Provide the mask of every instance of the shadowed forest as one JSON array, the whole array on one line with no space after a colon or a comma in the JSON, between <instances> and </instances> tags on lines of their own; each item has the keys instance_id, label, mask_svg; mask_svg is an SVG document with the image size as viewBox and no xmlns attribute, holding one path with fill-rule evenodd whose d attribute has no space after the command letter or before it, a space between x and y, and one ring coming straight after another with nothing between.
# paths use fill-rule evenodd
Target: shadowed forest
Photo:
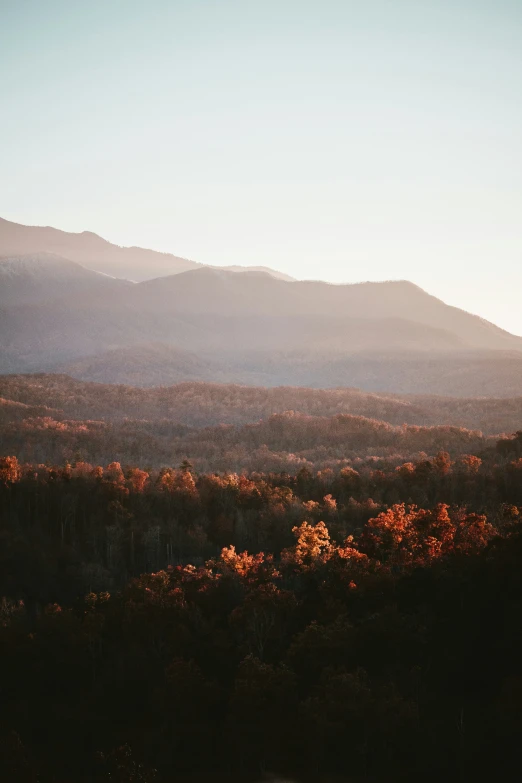
<instances>
[{"instance_id":1,"label":"shadowed forest","mask_svg":"<svg viewBox=\"0 0 522 783\"><path fill-rule=\"evenodd\" d=\"M269 771L301 780L396 781L484 779L503 769L503 780L517 780L522 711L521 673L522 432L512 433L522 401L386 396L348 390L265 389L199 384L149 390L86 384L61 376L6 376L0 379L2 458L0 462L0 654L1 670L0 779L37 782L258 780Z\"/></svg>"}]
</instances>

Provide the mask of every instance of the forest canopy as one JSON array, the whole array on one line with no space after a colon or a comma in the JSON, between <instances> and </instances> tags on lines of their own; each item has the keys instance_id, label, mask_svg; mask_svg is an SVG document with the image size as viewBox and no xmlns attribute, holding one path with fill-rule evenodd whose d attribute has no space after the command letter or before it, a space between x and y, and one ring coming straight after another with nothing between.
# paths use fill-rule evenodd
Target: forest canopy
<instances>
[{"instance_id":1,"label":"forest canopy","mask_svg":"<svg viewBox=\"0 0 522 783\"><path fill-rule=\"evenodd\" d=\"M522 574L522 431L494 435L495 416L515 416L519 401L501 401L406 400L346 390L268 390L195 384L152 390L85 385L61 376L1 378L0 539L0 680L3 708L0 719L0 779L32 783L171 782L209 779L258 780L269 771L301 780L438 781L492 778L501 766L509 779L517 779L522 712L520 694ZM491 416L491 433L433 420L443 412L470 417ZM397 423L405 410L411 423Z\"/></svg>"}]
</instances>

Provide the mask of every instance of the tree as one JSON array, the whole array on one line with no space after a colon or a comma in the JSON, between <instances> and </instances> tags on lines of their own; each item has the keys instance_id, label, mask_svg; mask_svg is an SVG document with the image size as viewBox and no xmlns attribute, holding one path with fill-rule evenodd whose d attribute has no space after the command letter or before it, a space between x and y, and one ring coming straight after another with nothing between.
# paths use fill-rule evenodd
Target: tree
<instances>
[{"instance_id":1,"label":"tree","mask_svg":"<svg viewBox=\"0 0 522 783\"><path fill-rule=\"evenodd\" d=\"M297 539L296 546L292 549L286 550L283 554L283 562L290 563L294 563L300 566L310 567L320 560L326 559L331 552L330 536L326 525L321 521L314 526L305 521L299 526L294 527L292 531Z\"/></svg>"}]
</instances>

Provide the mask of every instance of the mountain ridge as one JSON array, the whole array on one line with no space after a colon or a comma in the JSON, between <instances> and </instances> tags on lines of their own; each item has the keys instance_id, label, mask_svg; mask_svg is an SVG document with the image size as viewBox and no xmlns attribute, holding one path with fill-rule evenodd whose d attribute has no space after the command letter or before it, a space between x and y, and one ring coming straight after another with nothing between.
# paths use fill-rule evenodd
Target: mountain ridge
<instances>
[{"instance_id":1,"label":"mountain ridge","mask_svg":"<svg viewBox=\"0 0 522 783\"><path fill-rule=\"evenodd\" d=\"M0 257L0 373L65 371L82 378L146 386L190 380L233 382L271 386L288 385L316 387L357 386L373 391L510 396L516 393L522 376L522 340L480 317L448 305L410 281L400 280L347 284L279 279L264 268L232 270L193 263L190 269L133 283L58 254L40 250L29 254ZM89 246L114 247L91 232L83 232ZM41 230L56 238L57 229Z\"/></svg>"},{"instance_id":2,"label":"mountain ridge","mask_svg":"<svg viewBox=\"0 0 522 783\"><path fill-rule=\"evenodd\" d=\"M0 256L24 255L41 252L51 252L81 264L95 271L105 273L117 278L139 281L183 272L192 269L204 268L208 265L168 253L134 246L122 246L112 243L92 231L69 232L49 226L29 226L13 222L0 217ZM293 279L268 267L255 267L266 269L270 274L287 279ZM250 268L234 265L228 270L241 272Z\"/></svg>"}]
</instances>

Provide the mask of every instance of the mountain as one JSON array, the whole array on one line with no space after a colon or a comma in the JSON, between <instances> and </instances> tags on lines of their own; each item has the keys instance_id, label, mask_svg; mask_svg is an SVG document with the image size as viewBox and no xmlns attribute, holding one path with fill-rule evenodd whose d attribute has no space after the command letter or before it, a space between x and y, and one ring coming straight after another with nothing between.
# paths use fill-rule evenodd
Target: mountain
<instances>
[{"instance_id":1,"label":"mountain","mask_svg":"<svg viewBox=\"0 0 522 783\"><path fill-rule=\"evenodd\" d=\"M112 357L103 357L103 353L155 343L198 354L204 361L230 368L232 374L215 376L216 380L234 380L270 384L290 381L281 376L279 368L294 364L323 362L360 352L412 350L419 351L436 350L445 354L465 346L452 333L397 319L361 319L309 316L220 315L181 311L174 306L155 306L146 295L141 298L138 284L115 295L112 290L85 296L70 296L58 300L0 308L0 333L3 339L0 354L0 372L51 370L82 358L98 356L105 367L111 369ZM152 353L148 361L157 363L161 372L168 372L161 382L169 382L172 361L178 362L179 354L159 358ZM140 383L149 383L152 375L145 371ZM103 380L117 380L110 375ZM138 382L134 373L131 382ZM208 380L206 372L201 378Z\"/></svg>"},{"instance_id":2,"label":"mountain","mask_svg":"<svg viewBox=\"0 0 522 783\"><path fill-rule=\"evenodd\" d=\"M522 350L522 337L517 337L479 317L450 306L408 281L374 282L338 285L317 281L297 281L291 282L276 280L267 274L232 275L222 270L206 268L158 280L146 281L130 292L144 307L159 310L174 310L179 314L226 317L296 319L361 319L366 323L371 320L396 319L422 325L454 335L461 347L484 349L509 349Z\"/></svg>"},{"instance_id":3,"label":"mountain","mask_svg":"<svg viewBox=\"0 0 522 783\"><path fill-rule=\"evenodd\" d=\"M0 306L30 304L59 299L76 295L89 296L94 293L109 291L115 293L132 284L127 281L115 279L86 268L77 263L51 253L42 252L22 256L0 257Z\"/></svg>"},{"instance_id":4,"label":"mountain","mask_svg":"<svg viewBox=\"0 0 522 783\"><path fill-rule=\"evenodd\" d=\"M205 267L178 274L132 284L96 273L64 258L41 253L20 258L0 259L1 305L45 304L50 298L62 300L48 314L42 307L33 314L42 322L43 334L58 327L62 332L68 327L63 318L70 318L68 330L72 335L78 323L85 338L91 330L87 321L95 319L97 331L104 324L105 348L148 342L172 343L188 350L319 350L325 352L357 353L361 351L412 350L446 351L461 350L522 350L522 338L514 336L479 317L450 306L407 281L337 285L316 281L289 281L277 279L265 272L233 272Z\"/></svg>"},{"instance_id":5,"label":"mountain","mask_svg":"<svg viewBox=\"0 0 522 783\"><path fill-rule=\"evenodd\" d=\"M232 265L217 267L206 265L209 269L220 269L224 271L230 271L238 273L245 272L257 272L266 273L277 279L289 282L296 281L293 277L284 273L277 271L265 266L250 266Z\"/></svg>"},{"instance_id":6,"label":"mountain","mask_svg":"<svg viewBox=\"0 0 522 783\"><path fill-rule=\"evenodd\" d=\"M79 233L67 232L51 227L29 226L19 224L0 218L0 256L26 256L46 252L74 261L90 269L118 278L139 281L181 273L191 269L204 268L203 264L170 254L137 247L122 247L111 243L89 230ZM266 271L273 276L287 280L293 279L288 276L265 267L256 267L253 269ZM250 267L230 266L227 270L238 272L248 271Z\"/></svg>"},{"instance_id":7,"label":"mountain","mask_svg":"<svg viewBox=\"0 0 522 783\"><path fill-rule=\"evenodd\" d=\"M113 277L140 280L181 272L202 266L196 262L165 253L134 247L121 247L105 240L96 234L88 231L78 233L66 232L52 227L26 226L0 218L0 256L26 255L44 252L52 253Z\"/></svg>"},{"instance_id":8,"label":"mountain","mask_svg":"<svg viewBox=\"0 0 522 783\"><path fill-rule=\"evenodd\" d=\"M286 281L262 271L239 273L203 267L134 284L90 270L75 262L49 253L0 260L0 372L62 371L86 380L139 385L163 385L186 380L230 382L269 386L290 385L317 387L356 386L370 390L409 393L516 396L522 375L522 339L478 317L448 305L407 281L334 285L318 281Z\"/></svg>"}]
</instances>

